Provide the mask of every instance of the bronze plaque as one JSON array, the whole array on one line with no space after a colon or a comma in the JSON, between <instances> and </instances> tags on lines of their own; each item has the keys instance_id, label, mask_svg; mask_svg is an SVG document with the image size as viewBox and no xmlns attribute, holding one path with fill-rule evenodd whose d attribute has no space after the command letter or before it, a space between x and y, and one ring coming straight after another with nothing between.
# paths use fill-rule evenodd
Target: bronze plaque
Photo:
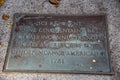
<instances>
[{"instance_id":1,"label":"bronze plaque","mask_svg":"<svg viewBox=\"0 0 120 80\"><path fill-rule=\"evenodd\" d=\"M9 45L8 49L5 63L4 67L4 71L8 71L15 72L13 71L34 72L52 72L73 73L92 73L105 74L109 74L111 71L109 57L108 35L108 28L106 24L106 20L104 15L96 16L65 16L49 15L45 15L25 14L15 14L14 17L14 25L12 29L10 42Z\"/></svg>"}]
</instances>

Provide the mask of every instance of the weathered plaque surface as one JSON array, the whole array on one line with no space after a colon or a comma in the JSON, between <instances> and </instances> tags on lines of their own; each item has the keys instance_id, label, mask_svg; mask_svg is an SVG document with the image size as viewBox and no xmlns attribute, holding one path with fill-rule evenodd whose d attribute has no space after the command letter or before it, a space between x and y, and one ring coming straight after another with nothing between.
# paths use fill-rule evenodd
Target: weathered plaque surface
<instances>
[{"instance_id":1,"label":"weathered plaque surface","mask_svg":"<svg viewBox=\"0 0 120 80\"><path fill-rule=\"evenodd\" d=\"M8 49L5 63L4 67L4 71L10 71L15 72L13 71L38 72L53 72L74 73L96 73L107 74L111 72L109 57L109 53L107 28L105 16L66 16L42 15L22 14L15 14L14 17L14 25L12 29L10 42L9 45Z\"/></svg>"}]
</instances>

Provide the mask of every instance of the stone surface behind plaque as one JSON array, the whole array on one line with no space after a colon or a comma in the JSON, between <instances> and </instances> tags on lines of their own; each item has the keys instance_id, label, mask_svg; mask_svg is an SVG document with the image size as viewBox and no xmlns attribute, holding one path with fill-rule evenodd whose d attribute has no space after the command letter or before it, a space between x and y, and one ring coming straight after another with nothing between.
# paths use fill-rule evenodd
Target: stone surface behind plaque
<instances>
[{"instance_id":1,"label":"stone surface behind plaque","mask_svg":"<svg viewBox=\"0 0 120 80\"><path fill-rule=\"evenodd\" d=\"M60 4L57 8L53 5L48 2L48 0L3 0L5 1L3 5L1 6L0 7L0 80L120 80L119 73L120 75L120 1L118 0L60 0ZM106 18L108 25L109 38L110 48L110 55L112 68L114 72L114 74L112 75L101 75L77 74L67 74L61 73L63 74L57 73L38 73L14 72L4 72L2 71L3 69L4 62L6 58L5 57L7 53L8 45L9 40L10 42L10 36L12 27L13 19L13 15L16 13L21 13L40 14L44 14L67 15L98 15L105 14L107 18ZM3 20L2 16L5 14L10 17L6 20L7 17ZM93 62L98 62L95 60L93 60ZM92 69L92 67L89 68ZM99 40L98 42L100 42Z\"/></svg>"}]
</instances>

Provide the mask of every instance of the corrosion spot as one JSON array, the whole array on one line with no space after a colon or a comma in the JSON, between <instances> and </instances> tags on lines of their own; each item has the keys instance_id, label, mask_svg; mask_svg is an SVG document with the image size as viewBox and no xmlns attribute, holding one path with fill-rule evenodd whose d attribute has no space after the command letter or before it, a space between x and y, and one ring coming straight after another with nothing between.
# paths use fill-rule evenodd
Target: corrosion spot
<instances>
[{"instance_id":1,"label":"corrosion spot","mask_svg":"<svg viewBox=\"0 0 120 80\"><path fill-rule=\"evenodd\" d=\"M38 65L40 69L42 66L41 64Z\"/></svg>"},{"instance_id":2,"label":"corrosion spot","mask_svg":"<svg viewBox=\"0 0 120 80\"><path fill-rule=\"evenodd\" d=\"M19 55L14 55L15 60L16 59L21 58L21 56Z\"/></svg>"}]
</instances>

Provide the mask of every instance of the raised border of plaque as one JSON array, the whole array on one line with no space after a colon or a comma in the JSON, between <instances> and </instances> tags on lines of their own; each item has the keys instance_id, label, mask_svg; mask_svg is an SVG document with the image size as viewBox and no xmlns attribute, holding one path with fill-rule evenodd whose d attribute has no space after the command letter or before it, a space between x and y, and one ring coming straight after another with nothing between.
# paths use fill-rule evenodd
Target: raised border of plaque
<instances>
[{"instance_id":1,"label":"raised border of plaque","mask_svg":"<svg viewBox=\"0 0 120 80\"><path fill-rule=\"evenodd\" d=\"M99 74L112 74L110 60L108 36L108 27L105 15L92 15L88 16L88 15L83 16L79 15L78 16L74 15L75 16L59 15L48 15L30 14L16 13L14 16L14 20L13 18L14 23L11 34L10 41L8 46L7 53L4 66L3 68L3 72L47 72L68 73L78 73Z\"/></svg>"}]
</instances>

